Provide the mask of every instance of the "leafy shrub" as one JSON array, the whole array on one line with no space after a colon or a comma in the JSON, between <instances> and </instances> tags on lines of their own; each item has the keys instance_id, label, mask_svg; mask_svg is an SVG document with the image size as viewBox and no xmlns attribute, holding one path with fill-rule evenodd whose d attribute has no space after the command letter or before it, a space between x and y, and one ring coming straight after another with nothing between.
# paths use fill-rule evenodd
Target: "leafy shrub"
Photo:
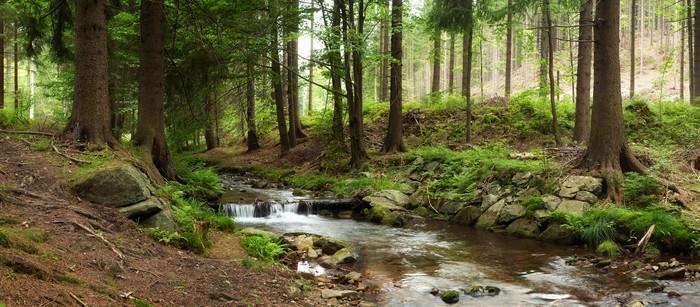
<instances>
[{"instance_id":1,"label":"leafy shrub","mask_svg":"<svg viewBox=\"0 0 700 307\"><path fill-rule=\"evenodd\" d=\"M616 258L619 254L619 248L617 244L613 241L611 240L606 240L599 244L596 250L598 254L612 258Z\"/></svg>"},{"instance_id":2,"label":"leafy shrub","mask_svg":"<svg viewBox=\"0 0 700 307\"><path fill-rule=\"evenodd\" d=\"M542 197L540 196L533 196L524 201L522 205L527 208L526 215L526 216L530 217L534 216L535 211L546 208L545 203Z\"/></svg>"},{"instance_id":3,"label":"leafy shrub","mask_svg":"<svg viewBox=\"0 0 700 307\"><path fill-rule=\"evenodd\" d=\"M630 206L642 207L657 203L664 191L664 187L653 177L635 173L626 173L624 180L624 187L623 191L626 204Z\"/></svg>"},{"instance_id":4,"label":"leafy shrub","mask_svg":"<svg viewBox=\"0 0 700 307\"><path fill-rule=\"evenodd\" d=\"M285 252L285 247L281 244L266 236L252 235L254 236L247 236L241 239L241 243L242 247L246 250L249 255L263 261L274 261Z\"/></svg>"},{"instance_id":5,"label":"leafy shrub","mask_svg":"<svg viewBox=\"0 0 700 307\"><path fill-rule=\"evenodd\" d=\"M187 197L210 200L215 199L223 192L223 186L220 178L214 168L206 166L205 161L190 155L183 154L174 158L174 163L177 174L186 182L180 185L179 189L184 192Z\"/></svg>"}]
</instances>

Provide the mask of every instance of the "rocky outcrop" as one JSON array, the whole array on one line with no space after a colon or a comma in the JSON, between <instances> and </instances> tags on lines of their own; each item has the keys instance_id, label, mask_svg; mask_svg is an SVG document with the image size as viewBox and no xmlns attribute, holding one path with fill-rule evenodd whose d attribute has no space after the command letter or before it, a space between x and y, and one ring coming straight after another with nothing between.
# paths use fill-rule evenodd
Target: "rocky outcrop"
<instances>
[{"instance_id":1,"label":"rocky outcrop","mask_svg":"<svg viewBox=\"0 0 700 307\"><path fill-rule=\"evenodd\" d=\"M119 163L110 166L90 171L74 180L72 187L80 197L88 201L105 206L118 208L119 212L147 227L157 227L172 231L177 230L168 201L154 195L155 189L146 175L135 167L126 163Z\"/></svg>"}]
</instances>

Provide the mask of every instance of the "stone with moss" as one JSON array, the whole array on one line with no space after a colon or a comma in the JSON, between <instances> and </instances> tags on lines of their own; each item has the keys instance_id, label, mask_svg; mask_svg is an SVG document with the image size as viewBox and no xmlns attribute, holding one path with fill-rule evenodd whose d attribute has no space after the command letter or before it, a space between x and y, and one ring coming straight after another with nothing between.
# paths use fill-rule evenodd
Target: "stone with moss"
<instances>
[{"instance_id":1,"label":"stone with moss","mask_svg":"<svg viewBox=\"0 0 700 307\"><path fill-rule=\"evenodd\" d=\"M535 220L527 218L521 218L516 220L512 223L506 228L506 232L512 235L520 237L529 238L536 238L540 233L540 229Z\"/></svg>"},{"instance_id":2,"label":"stone with moss","mask_svg":"<svg viewBox=\"0 0 700 307\"><path fill-rule=\"evenodd\" d=\"M567 245L573 244L575 240L575 234L573 230L565 226L558 222L553 222L539 235L539 239L549 242Z\"/></svg>"},{"instance_id":3,"label":"stone with moss","mask_svg":"<svg viewBox=\"0 0 700 307\"><path fill-rule=\"evenodd\" d=\"M410 197L400 191L396 190L382 190L362 199L367 202L372 206L383 206L392 209L402 209L410 203Z\"/></svg>"},{"instance_id":4,"label":"stone with moss","mask_svg":"<svg viewBox=\"0 0 700 307\"><path fill-rule=\"evenodd\" d=\"M73 189L84 199L95 203L113 207L121 207L141 202L147 200L153 193L154 189L146 175L131 165L124 163L120 163L108 167L87 171L73 180Z\"/></svg>"},{"instance_id":5,"label":"stone with moss","mask_svg":"<svg viewBox=\"0 0 700 307\"><path fill-rule=\"evenodd\" d=\"M344 241L329 237L319 237L313 240L313 246L321 249L324 254L332 255L343 248L350 247L350 243Z\"/></svg>"},{"instance_id":6,"label":"stone with moss","mask_svg":"<svg viewBox=\"0 0 700 307\"><path fill-rule=\"evenodd\" d=\"M497 224L506 224L519 218L524 216L528 210L523 206L514 202L513 204L509 204L504 206L500 212L497 219Z\"/></svg>"},{"instance_id":7,"label":"stone with moss","mask_svg":"<svg viewBox=\"0 0 700 307\"><path fill-rule=\"evenodd\" d=\"M425 207L422 206L417 208L412 211L413 213L419 216L425 217L429 215L430 213L430 211Z\"/></svg>"},{"instance_id":8,"label":"stone with moss","mask_svg":"<svg viewBox=\"0 0 700 307\"><path fill-rule=\"evenodd\" d=\"M616 258L619 254L619 247L614 241L610 240L605 240L597 246L596 252L601 255L604 256L611 258Z\"/></svg>"},{"instance_id":9,"label":"stone with moss","mask_svg":"<svg viewBox=\"0 0 700 307\"><path fill-rule=\"evenodd\" d=\"M481 210L475 206L467 206L460 210L452 219L453 222L458 224L470 226L477 222L477 221L482 214Z\"/></svg>"},{"instance_id":10,"label":"stone with moss","mask_svg":"<svg viewBox=\"0 0 700 307\"><path fill-rule=\"evenodd\" d=\"M563 200L555 211L565 214L579 216L583 216L585 212L591 208L590 204L582 201L574 200L570 200L566 199L568 200Z\"/></svg>"},{"instance_id":11,"label":"stone with moss","mask_svg":"<svg viewBox=\"0 0 700 307\"><path fill-rule=\"evenodd\" d=\"M446 290L448 291L444 291L440 292L440 297L442 301L448 304L454 304L458 302L459 302L460 296L458 291L454 290Z\"/></svg>"},{"instance_id":12,"label":"stone with moss","mask_svg":"<svg viewBox=\"0 0 700 307\"><path fill-rule=\"evenodd\" d=\"M342 264L349 264L357 262L359 257L354 248L350 247L346 247L339 250L329 257L328 261L335 266Z\"/></svg>"},{"instance_id":13,"label":"stone with moss","mask_svg":"<svg viewBox=\"0 0 700 307\"><path fill-rule=\"evenodd\" d=\"M244 237L249 236L263 236L268 237L274 240L281 240L282 236L273 232L263 230L250 227L247 227L242 229L237 232L239 235Z\"/></svg>"},{"instance_id":14,"label":"stone with moss","mask_svg":"<svg viewBox=\"0 0 700 307\"><path fill-rule=\"evenodd\" d=\"M481 215L477 221L476 226L477 228L486 229L490 228L496 225L498 220L499 215L501 211L505 205L505 201L502 200L491 206Z\"/></svg>"}]
</instances>

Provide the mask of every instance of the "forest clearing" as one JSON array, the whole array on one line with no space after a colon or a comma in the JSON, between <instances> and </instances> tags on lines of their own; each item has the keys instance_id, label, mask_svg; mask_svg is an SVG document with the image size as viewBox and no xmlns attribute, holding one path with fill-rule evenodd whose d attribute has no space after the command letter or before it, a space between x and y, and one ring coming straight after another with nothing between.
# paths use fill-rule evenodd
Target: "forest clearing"
<instances>
[{"instance_id":1,"label":"forest clearing","mask_svg":"<svg viewBox=\"0 0 700 307\"><path fill-rule=\"evenodd\" d=\"M0 306L527 306L700 306L700 1L642 0L266 0L0 0L0 279Z\"/></svg>"}]
</instances>

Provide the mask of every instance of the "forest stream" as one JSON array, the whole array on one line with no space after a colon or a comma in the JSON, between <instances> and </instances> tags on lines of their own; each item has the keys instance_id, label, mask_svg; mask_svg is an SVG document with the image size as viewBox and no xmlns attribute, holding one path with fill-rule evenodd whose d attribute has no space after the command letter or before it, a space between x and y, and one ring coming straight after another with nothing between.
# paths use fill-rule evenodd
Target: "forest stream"
<instances>
[{"instance_id":1,"label":"forest stream","mask_svg":"<svg viewBox=\"0 0 700 307\"><path fill-rule=\"evenodd\" d=\"M506 235L433 221L410 228L395 228L347 219L337 219L315 215L298 214L297 202L304 198L295 196L290 189L253 189L250 179L226 175L224 179L227 192L222 203L226 212L235 218L236 224L244 228L248 226L280 233L299 232L318 234L352 242L360 253L360 260L354 267L381 289L378 303L383 306L421 306L444 305L439 296L430 295L431 289L467 289L473 286L493 286L501 290L497 296L471 297L461 292L458 305L483 304L487 306L548 305L616 305L619 298L632 296L646 303L682 306L700 306L700 288L696 282L658 281L639 278L623 271L567 264L566 259L572 256L584 256L592 253L582 248L552 245L533 240L511 238ZM268 217L254 217L254 200L265 200L275 203ZM667 293L672 291L682 294L682 298L669 298ZM654 293L652 289L665 286L664 293Z\"/></svg>"}]
</instances>

